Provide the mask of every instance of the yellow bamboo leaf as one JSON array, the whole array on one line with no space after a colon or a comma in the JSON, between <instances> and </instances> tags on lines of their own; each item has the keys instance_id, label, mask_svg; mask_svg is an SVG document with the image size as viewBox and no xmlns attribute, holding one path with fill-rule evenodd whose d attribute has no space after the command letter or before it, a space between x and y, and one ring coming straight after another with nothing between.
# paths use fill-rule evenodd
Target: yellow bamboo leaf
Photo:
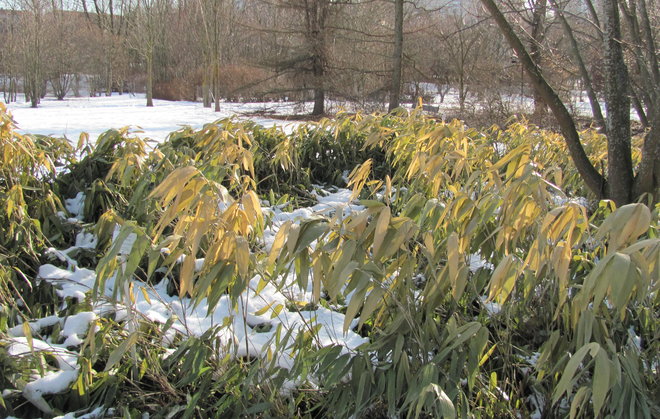
<instances>
[{"instance_id":1,"label":"yellow bamboo leaf","mask_svg":"<svg viewBox=\"0 0 660 419\"><path fill-rule=\"evenodd\" d=\"M152 303L149 296L147 291L144 287L140 287L141 292L146 301L150 304L152 304Z\"/></svg>"},{"instance_id":2,"label":"yellow bamboo leaf","mask_svg":"<svg viewBox=\"0 0 660 419\"><path fill-rule=\"evenodd\" d=\"M389 204L391 202L392 192L392 183L391 179L389 175L386 175L385 184L386 182L385 195L385 202Z\"/></svg>"},{"instance_id":3,"label":"yellow bamboo leaf","mask_svg":"<svg viewBox=\"0 0 660 419\"><path fill-rule=\"evenodd\" d=\"M456 277L458 272L458 268L460 252L458 240L458 235L455 231L449 235L447 242L448 264L450 278L453 282Z\"/></svg>"},{"instance_id":4,"label":"yellow bamboo leaf","mask_svg":"<svg viewBox=\"0 0 660 419\"><path fill-rule=\"evenodd\" d=\"M645 204L630 204L620 208L620 210L626 215L617 217L622 218L627 220L621 229L617 241L619 245L632 242L647 231L650 225L651 217L650 209Z\"/></svg>"},{"instance_id":5,"label":"yellow bamboo leaf","mask_svg":"<svg viewBox=\"0 0 660 419\"><path fill-rule=\"evenodd\" d=\"M179 296L184 297L188 293L192 295L193 285L193 277L195 261L195 257L189 254L185 256L181 269L180 274L180 285Z\"/></svg>"},{"instance_id":6,"label":"yellow bamboo leaf","mask_svg":"<svg viewBox=\"0 0 660 419\"><path fill-rule=\"evenodd\" d=\"M268 304L254 313L255 316L261 316L267 312L273 305L277 304L277 302L275 301L273 301Z\"/></svg>"},{"instance_id":7,"label":"yellow bamboo leaf","mask_svg":"<svg viewBox=\"0 0 660 419\"><path fill-rule=\"evenodd\" d=\"M247 279L249 271L250 254L248 241L242 236L236 236L236 245L235 260L238 267L239 274L242 278Z\"/></svg>"},{"instance_id":8,"label":"yellow bamboo leaf","mask_svg":"<svg viewBox=\"0 0 660 419\"><path fill-rule=\"evenodd\" d=\"M491 277L489 296L489 300L496 299L499 304L503 304L513 290L518 273L516 259L514 255L510 254L504 257L496 268Z\"/></svg>"},{"instance_id":9,"label":"yellow bamboo leaf","mask_svg":"<svg viewBox=\"0 0 660 419\"><path fill-rule=\"evenodd\" d=\"M360 236L366 226L370 212L365 210L350 216L345 227L347 231L355 232L355 233Z\"/></svg>"},{"instance_id":10,"label":"yellow bamboo leaf","mask_svg":"<svg viewBox=\"0 0 660 419\"><path fill-rule=\"evenodd\" d=\"M294 254L299 235L300 235L300 224L291 224L288 232L287 243L287 248L288 252L292 255Z\"/></svg>"},{"instance_id":11,"label":"yellow bamboo leaf","mask_svg":"<svg viewBox=\"0 0 660 419\"><path fill-rule=\"evenodd\" d=\"M279 229L275 237L269 254L268 261L269 266L273 265L285 243L286 239L287 239L289 230L292 224L292 221L286 221Z\"/></svg>"},{"instance_id":12,"label":"yellow bamboo leaf","mask_svg":"<svg viewBox=\"0 0 660 419\"><path fill-rule=\"evenodd\" d=\"M176 169L171 173L150 193L149 198L162 196L171 190L179 190L194 176L199 172L194 166L187 166Z\"/></svg>"},{"instance_id":13,"label":"yellow bamboo leaf","mask_svg":"<svg viewBox=\"0 0 660 419\"><path fill-rule=\"evenodd\" d=\"M384 206L381 211L377 220L374 233L373 248L372 252L375 258L379 255L379 251L385 237L389 224L391 216L391 211L388 206Z\"/></svg>"},{"instance_id":14,"label":"yellow bamboo leaf","mask_svg":"<svg viewBox=\"0 0 660 419\"><path fill-rule=\"evenodd\" d=\"M569 268L572 257L572 252L570 247L567 242L562 240L563 241L558 242L552 253L552 262L558 281L559 300L555 315L559 315L561 307L567 299L568 295L569 281Z\"/></svg>"},{"instance_id":15,"label":"yellow bamboo leaf","mask_svg":"<svg viewBox=\"0 0 660 419\"><path fill-rule=\"evenodd\" d=\"M372 159L369 159L354 169L349 176L349 181L347 186L352 189L350 200L355 200L360 194L366 182L371 171L372 163Z\"/></svg>"},{"instance_id":16,"label":"yellow bamboo leaf","mask_svg":"<svg viewBox=\"0 0 660 419\"><path fill-rule=\"evenodd\" d=\"M365 301L360 315L359 326L361 326L369 317L380 305L384 295L385 295L385 289L377 286L371 290Z\"/></svg>"},{"instance_id":17,"label":"yellow bamboo leaf","mask_svg":"<svg viewBox=\"0 0 660 419\"><path fill-rule=\"evenodd\" d=\"M428 232L425 232L423 236L423 242L431 257L435 257L435 250L434 241L432 233Z\"/></svg>"}]
</instances>

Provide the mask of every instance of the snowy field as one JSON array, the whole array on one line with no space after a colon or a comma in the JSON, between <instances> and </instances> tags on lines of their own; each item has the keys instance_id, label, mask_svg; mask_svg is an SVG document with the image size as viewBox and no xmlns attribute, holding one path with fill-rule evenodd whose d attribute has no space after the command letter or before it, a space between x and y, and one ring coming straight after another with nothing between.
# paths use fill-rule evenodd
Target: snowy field
<instances>
[{"instance_id":1,"label":"snowy field","mask_svg":"<svg viewBox=\"0 0 660 419\"><path fill-rule=\"evenodd\" d=\"M70 98L60 101L50 96L44 98L38 108L31 108L29 103L19 97L19 101L7 104L8 109L17 123L19 132L65 137L75 144L82 132L89 133L91 141L95 141L99 134L109 129L130 126L139 135L159 142L164 140L168 134L187 125L197 129L210 122L229 117L252 120L266 127L281 126L285 132L290 132L301 122L270 118L265 115L291 115L309 113L312 107L312 103L286 102L242 103L222 102L220 112L214 112L212 108L205 108L198 102L154 100L154 107L145 107L146 100L144 94L122 95L116 93L111 96ZM440 117L449 112L454 114L458 108L458 93L454 90L449 90L441 103L440 95L432 94L434 98L429 104L437 108ZM501 98L504 104L514 112L530 112L534 109L532 98L512 95ZM591 111L585 96L580 97L576 91L574 100L569 107L580 116L591 117ZM357 111L356 104L328 101L327 106L330 114L342 109ZM484 109L483 104L479 104L477 98L469 96L465 108ZM639 120L634 110L630 116L635 120Z\"/></svg>"},{"instance_id":2,"label":"snowy field","mask_svg":"<svg viewBox=\"0 0 660 419\"><path fill-rule=\"evenodd\" d=\"M145 107L146 100L144 94L128 95L115 94L110 97L96 97L66 98L63 102L51 97L44 98L38 108L31 108L29 102L21 101L6 105L18 125L19 132L64 137L75 143L82 132L88 133L93 142L99 134L109 129L130 126L136 131L143 131L140 135L158 141L163 141L169 133L187 125L197 129L210 122L233 116L243 119L250 119L266 127L276 125L283 126L284 131L293 129L297 123L263 117L246 116L254 113L293 114L300 113L306 110L298 104L293 102L238 103L221 103L221 112L214 112L212 108L204 108L201 103L191 102L174 102L154 99L154 107Z\"/></svg>"}]
</instances>

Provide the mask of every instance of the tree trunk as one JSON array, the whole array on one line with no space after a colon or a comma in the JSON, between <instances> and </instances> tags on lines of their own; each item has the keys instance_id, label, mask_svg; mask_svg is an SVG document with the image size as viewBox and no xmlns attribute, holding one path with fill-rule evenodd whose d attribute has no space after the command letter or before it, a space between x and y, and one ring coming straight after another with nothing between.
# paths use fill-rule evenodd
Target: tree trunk
<instances>
[{"instance_id":1,"label":"tree trunk","mask_svg":"<svg viewBox=\"0 0 660 419\"><path fill-rule=\"evenodd\" d=\"M654 195L654 204L660 202L660 107L656 107L654 110L653 120L651 122L651 129L647 132L642 151L642 159L637 170L637 175L634 182L633 193L634 197L638 197L645 193L650 193Z\"/></svg>"},{"instance_id":2,"label":"tree trunk","mask_svg":"<svg viewBox=\"0 0 660 419\"><path fill-rule=\"evenodd\" d=\"M215 106L214 109L215 113L220 111L220 85L219 87L220 81L220 71L218 59L215 61L214 66L213 88L214 102Z\"/></svg>"},{"instance_id":3,"label":"tree trunk","mask_svg":"<svg viewBox=\"0 0 660 419\"><path fill-rule=\"evenodd\" d=\"M147 101L146 106L149 107L154 107L153 100L153 56L152 52L148 52L146 59L147 70L146 93L146 97Z\"/></svg>"},{"instance_id":4,"label":"tree trunk","mask_svg":"<svg viewBox=\"0 0 660 419\"><path fill-rule=\"evenodd\" d=\"M545 36L544 33L544 27L547 5L547 0L537 0L533 2L533 14L530 45L529 47L530 55L535 66L539 68L541 67L542 56L541 45ZM547 111L547 106L542 95L535 89L533 93L534 105L534 116L538 118L544 116Z\"/></svg>"},{"instance_id":5,"label":"tree trunk","mask_svg":"<svg viewBox=\"0 0 660 419\"><path fill-rule=\"evenodd\" d=\"M324 104L325 100L325 92L322 87L318 87L314 89L314 105L312 115L323 115L325 112Z\"/></svg>"},{"instance_id":6,"label":"tree trunk","mask_svg":"<svg viewBox=\"0 0 660 419\"><path fill-rule=\"evenodd\" d=\"M205 68L203 77L202 88L202 95L203 107L208 108L212 107L211 106L211 99L209 81L208 68Z\"/></svg>"},{"instance_id":7,"label":"tree trunk","mask_svg":"<svg viewBox=\"0 0 660 419\"><path fill-rule=\"evenodd\" d=\"M630 86L627 68L624 61L623 52L621 44L621 35L618 5L616 0L603 0L605 46L604 48L605 82L606 107L607 113L606 119L608 144L608 196L619 205L627 204L632 200L633 174L631 152L630 112L630 104L629 92Z\"/></svg>"},{"instance_id":8,"label":"tree trunk","mask_svg":"<svg viewBox=\"0 0 660 419\"><path fill-rule=\"evenodd\" d=\"M403 51L403 0L394 0L395 12L395 23L394 27L395 33L395 43L393 57L393 62L392 77L390 89L390 94L388 110L391 111L400 106L400 96L402 79Z\"/></svg>"},{"instance_id":9,"label":"tree trunk","mask_svg":"<svg viewBox=\"0 0 660 419\"><path fill-rule=\"evenodd\" d=\"M106 63L106 82L105 84L106 88L105 95L109 97L112 93L112 66L110 54L108 51L108 55L106 58L107 62Z\"/></svg>"},{"instance_id":10,"label":"tree trunk","mask_svg":"<svg viewBox=\"0 0 660 419\"><path fill-rule=\"evenodd\" d=\"M461 113L463 113L465 108L466 92L467 94L464 81L464 79L462 71L459 75L459 84L458 88L459 98L459 108Z\"/></svg>"},{"instance_id":11,"label":"tree trunk","mask_svg":"<svg viewBox=\"0 0 660 419\"><path fill-rule=\"evenodd\" d=\"M325 41L325 23L327 12L327 7L326 0L316 0L308 4L305 9L306 19L306 36L311 48L311 62L313 82L314 98L314 107L311 115L321 115L325 113L325 109L324 105L326 92L325 89L326 63L327 55Z\"/></svg>"}]
</instances>

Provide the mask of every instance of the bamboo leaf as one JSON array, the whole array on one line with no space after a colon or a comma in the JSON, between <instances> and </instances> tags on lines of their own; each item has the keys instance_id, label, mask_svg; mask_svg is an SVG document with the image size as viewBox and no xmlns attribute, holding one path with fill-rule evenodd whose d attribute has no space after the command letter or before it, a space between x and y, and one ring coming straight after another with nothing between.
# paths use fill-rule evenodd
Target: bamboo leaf
<instances>
[{"instance_id":1,"label":"bamboo leaf","mask_svg":"<svg viewBox=\"0 0 660 419\"><path fill-rule=\"evenodd\" d=\"M272 266L279 255L281 250L283 247L288 236L289 230L291 228L292 222L287 220L279 229L273 241L270 252L268 258L268 265Z\"/></svg>"},{"instance_id":2,"label":"bamboo leaf","mask_svg":"<svg viewBox=\"0 0 660 419\"><path fill-rule=\"evenodd\" d=\"M237 236L235 240L236 242L236 246L235 259L238 269L238 273L242 278L247 279L249 273L250 257L250 253L248 241L242 236Z\"/></svg>"},{"instance_id":3,"label":"bamboo leaf","mask_svg":"<svg viewBox=\"0 0 660 419\"><path fill-rule=\"evenodd\" d=\"M367 297L364 303L360 317L358 325L360 328L369 317L379 306L386 291L382 288L377 286L372 289L372 290Z\"/></svg>"},{"instance_id":4,"label":"bamboo leaf","mask_svg":"<svg viewBox=\"0 0 660 419\"><path fill-rule=\"evenodd\" d=\"M572 383L576 373L582 362L587 354L591 353L592 357L598 353L601 349L598 343L593 342L585 345L576 351L576 352L569 360L562 374L559 382L554 389L552 399L555 404L565 392L568 396L572 391Z\"/></svg>"},{"instance_id":5,"label":"bamboo leaf","mask_svg":"<svg viewBox=\"0 0 660 419\"><path fill-rule=\"evenodd\" d=\"M391 215L390 208L386 206L384 206L381 211L378 218L376 225L374 234L373 249L372 251L375 258L379 255L379 251L385 237L389 224Z\"/></svg>"},{"instance_id":6,"label":"bamboo leaf","mask_svg":"<svg viewBox=\"0 0 660 419\"><path fill-rule=\"evenodd\" d=\"M114 350L110 353L108 360L104 369L104 373L110 371L114 365L118 363L126 352L137 343L137 340L139 336L139 332L136 331L132 333Z\"/></svg>"},{"instance_id":7,"label":"bamboo leaf","mask_svg":"<svg viewBox=\"0 0 660 419\"><path fill-rule=\"evenodd\" d=\"M499 263L491 277L490 285L489 300L496 299L500 304L504 303L513 290L518 273L515 255L509 254Z\"/></svg>"},{"instance_id":8,"label":"bamboo leaf","mask_svg":"<svg viewBox=\"0 0 660 419\"><path fill-rule=\"evenodd\" d=\"M187 166L176 169L165 178L150 194L147 198L160 197L165 195L169 197L169 199L163 199L164 204L172 198L167 192L181 190L186 183L199 172L194 166Z\"/></svg>"},{"instance_id":9,"label":"bamboo leaf","mask_svg":"<svg viewBox=\"0 0 660 419\"><path fill-rule=\"evenodd\" d=\"M189 292L192 296L193 286L193 279L195 260L194 256L187 254L184 258L180 273L180 287L179 296L183 297Z\"/></svg>"},{"instance_id":10,"label":"bamboo leaf","mask_svg":"<svg viewBox=\"0 0 660 419\"><path fill-rule=\"evenodd\" d=\"M595 416L599 415L605 402L606 397L610 387L610 362L604 350L600 350L596 357L595 368L592 383L592 387L594 410Z\"/></svg>"}]
</instances>

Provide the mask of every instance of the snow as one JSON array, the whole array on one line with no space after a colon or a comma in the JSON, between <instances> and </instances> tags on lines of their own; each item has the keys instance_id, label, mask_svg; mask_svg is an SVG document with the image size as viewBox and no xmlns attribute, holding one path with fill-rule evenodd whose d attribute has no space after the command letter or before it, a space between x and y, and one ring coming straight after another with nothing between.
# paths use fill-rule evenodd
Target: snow
<instances>
[{"instance_id":1,"label":"snow","mask_svg":"<svg viewBox=\"0 0 660 419\"><path fill-rule=\"evenodd\" d=\"M154 100L154 107L145 107L146 101L144 94L128 95L113 94L109 97L95 97L69 98L59 101L51 97L45 97L38 108L31 108L29 102L14 102L7 105L21 133L49 135L68 138L72 142L76 144L81 133L88 133L92 142L102 133L109 129L129 126L133 128L133 133L159 142L165 140L168 134L187 125L199 130L204 124L237 115L245 120L245 115L260 112L269 112L281 114L292 114L298 111L294 102L241 103L221 103L221 111L217 113L197 102L173 102L161 100ZM252 117L248 118L266 127L283 126L286 132L291 132L298 123L263 117Z\"/></svg>"},{"instance_id":2,"label":"snow","mask_svg":"<svg viewBox=\"0 0 660 419\"><path fill-rule=\"evenodd\" d=\"M38 278L46 280L57 287L57 295L64 299L71 297L79 301L83 301L85 297L85 293L93 289L96 278L95 272L85 268L78 268L74 266L72 271L56 267L50 264L46 264L39 267Z\"/></svg>"},{"instance_id":3,"label":"snow","mask_svg":"<svg viewBox=\"0 0 660 419\"><path fill-rule=\"evenodd\" d=\"M61 370L71 370L75 369L77 361L77 353L69 350L60 345L48 343L40 339L32 338L32 345L30 345L27 337L18 336L20 337L10 337L8 340L9 346L7 351L10 356L19 357L32 356L33 352L45 352L51 354L56 359L58 366Z\"/></svg>"},{"instance_id":4,"label":"snow","mask_svg":"<svg viewBox=\"0 0 660 419\"><path fill-rule=\"evenodd\" d=\"M93 312L81 312L66 318L63 328L62 333L67 339L63 345L67 347L70 346L76 346L82 344L80 337L85 335L91 323L99 317Z\"/></svg>"},{"instance_id":5,"label":"snow","mask_svg":"<svg viewBox=\"0 0 660 419\"><path fill-rule=\"evenodd\" d=\"M502 309L502 306L498 303L490 301L488 301L488 297L486 296L481 296L480 299L483 306L486 310L489 316L494 316L500 313Z\"/></svg>"},{"instance_id":6,"label":"snow","mask_svg":"<svg viewBox=\"0 0 660 419\"><path fill-rule=\"evenodd\" d=\"M74 198L69 199L65 199L65 206L68 212L72 214L77 220L82 220L83 211L85 199L85 194L82 192L78 192Z\"/></svg>"},{"instance_id":7,"label":"snow","mask_svg":"<svg viewBox=\"0 0 660 419\"><path fill-rule=\"evenodd\" d=\"M62 371L46 374L45 376L26 384L24 391L23 389L24 394L29 393L36 395L56 394L65 391L71 383L73 383L77 378L78 374L78 370L70 370L68 371Z\"/></svg>"},{"instance_id":8,"label":"snow","mask_svg":"<svg viewBox=\"0 0 660 419\"><path fill-rule=\"evenodd\" d=\"M469 255L468 267L470 272L474 273L480 269L485 269L492 270L494 269L494 265L483 258L479 253Z\"/></svg>"},{"instance_id":9,"label":"snow","mask_svg":"<svg viewBox=\"0 0 660 419\"><path fill-rule=\"evenodd\" d=\"M77 416L76 417L76 413L68 413L64 415L57 416L53 419L95 419L104 417L106 411L103 407L99 407L88 413Z\"/></svg>"},{"instance_id":10,"label":"snow","mask_svg":"<svg viewBox=\"0 0 660 419\"><path fill-rule=\"evenodd\" d=\"M78 374L78 370L62 370L64 371L51 372L26 384L23 390L23 396L33 404L46 413L52 413L53 409L48 404L43 397L45 395L62 393L67 390L70 385L77 380Z\"/></svg>"}]
</instances>

